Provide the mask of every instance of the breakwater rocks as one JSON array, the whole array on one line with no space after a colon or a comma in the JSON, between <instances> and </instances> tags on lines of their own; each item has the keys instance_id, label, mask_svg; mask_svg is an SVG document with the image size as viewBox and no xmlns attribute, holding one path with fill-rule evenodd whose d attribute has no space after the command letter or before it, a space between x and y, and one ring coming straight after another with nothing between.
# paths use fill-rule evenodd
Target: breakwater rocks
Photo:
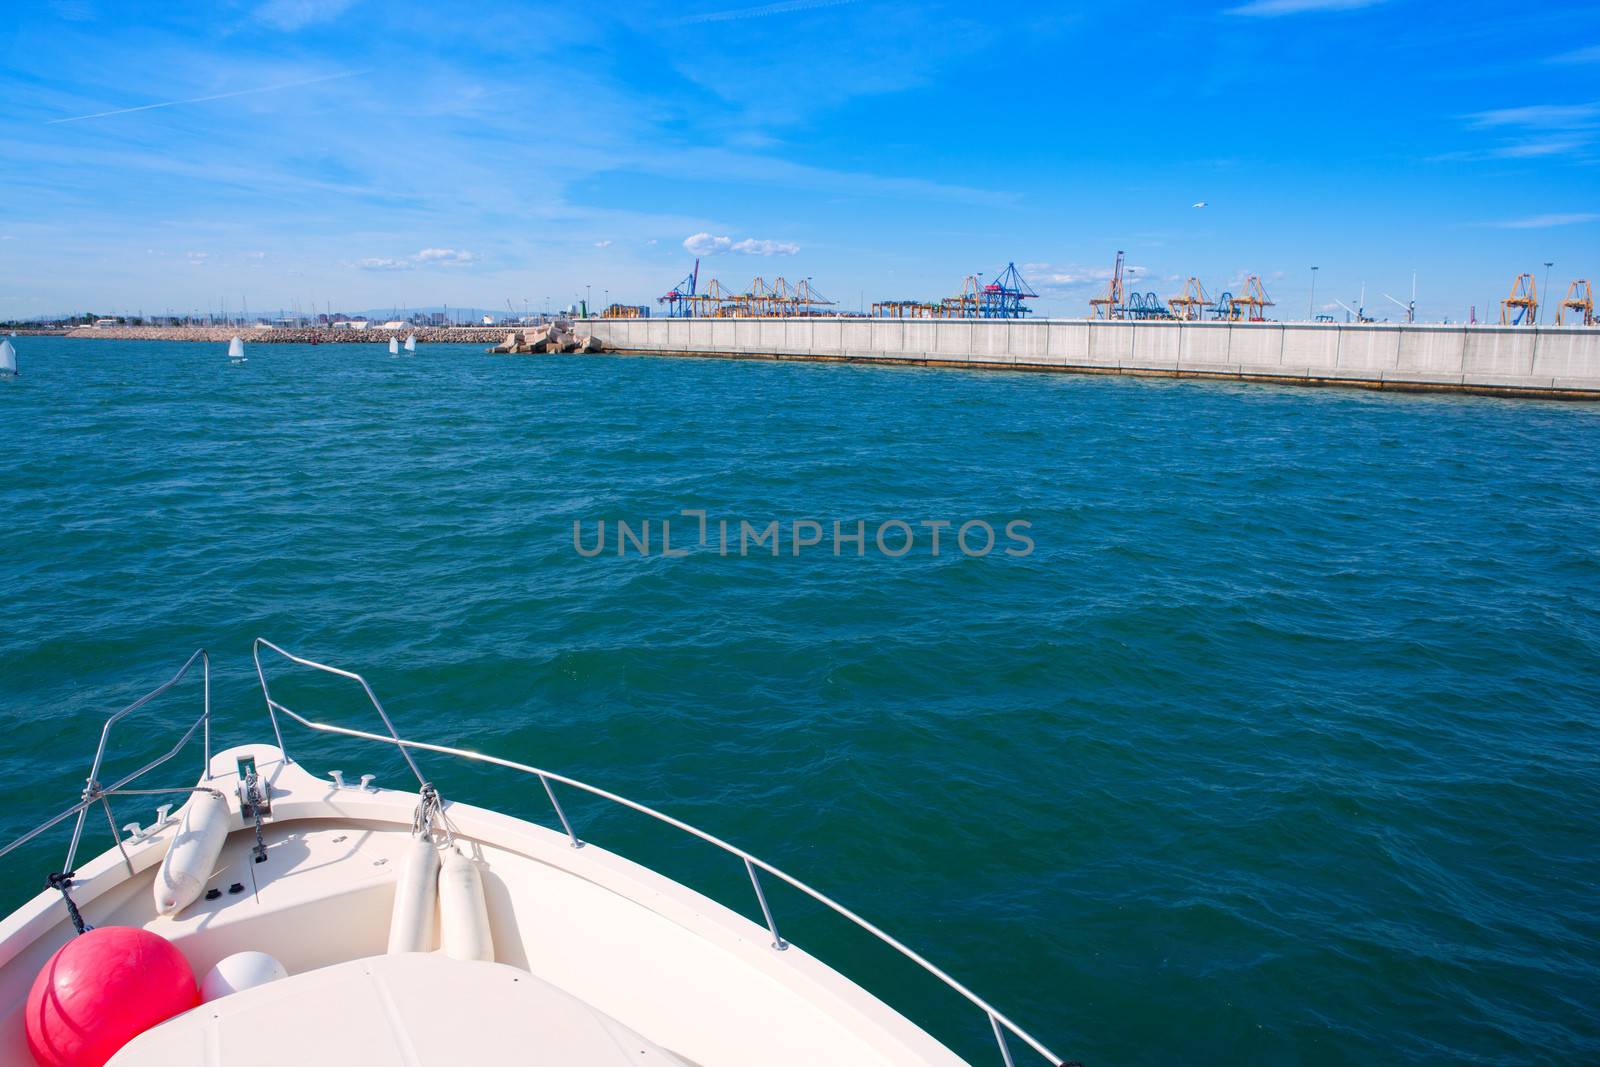
<instances>
[{"instance_id":1,"label":"breakwater rocks","mask_svg":"<svg viewBox=\"0 0 1600 1067\"><path fill-rule=\"evenodd\" d=\"M225 343L237 335L247 344L291 343L296 344L359 344L386 345L391 337L403 341L407 335L414 333L419 343L489 344L500 342L506 335L507 327L448 327L418 326L395 330L372 328L361 330L322 327L312 328L180 327L119 326L97 328L85 327L63 332L66 336L79 339L114 340L141 340Z\"/></svg>"},{"instance_id":2,"label":"breakwater rocks","mask_svg":"<svg viewBox=\"0 0 1600 1067\"><path fill-rule=\"evenodd\" d=\"M509 332L501 343L487 350L494 354L529 354L552 353L593 353L603 351L602 345L591 335L574 333L573 324L564 319L531 330Z\"/></svg>"}]
</instances>

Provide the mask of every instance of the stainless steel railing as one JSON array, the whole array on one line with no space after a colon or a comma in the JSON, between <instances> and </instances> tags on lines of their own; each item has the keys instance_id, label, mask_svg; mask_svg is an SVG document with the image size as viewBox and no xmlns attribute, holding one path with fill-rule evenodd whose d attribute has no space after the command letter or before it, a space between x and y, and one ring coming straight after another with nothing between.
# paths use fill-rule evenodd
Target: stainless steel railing
<instances>
[{"instance_id":1,"label":"stainless steel railing","mask_svg":"<svg viewBox=\"0 0 1600 1067\"><path fill-rule=\"evenodd\" d=\"M723 839L648 806L562 774L522 763L471 751L401 738L368 682L358 674L300 657L258 636L251 651L277 741L286 761L292 762L283 742L278 716L279 711L311 730L394 745L402 753L421 786L428 784L411 754L412 750L433 752L511 769L539 779L573 848L583 847L555 794L555 782L640 813L712 845L742 861L772 938L772 948L781 951L788 947L779 930L758 873L764 871L833 911L911 961L982 1011L988 1018L1005 1067L1015 1067L1006 1034L1013 1035L1054 1066L1066 1063L1037 1039L938 966L853 911L795 877ZM354 681L361 685L388 732L388 736L309 720L273 698L259 654L264 647L294 664Z\"/></svg>"},{"instance_id":2,"label":"stainless steel railing","mask_svg":"<svg viewBox=\"0 0 1600 1067\"><path fill-rule=\"evenodd\" d=\"M78 815L63 868L63 872L71 872L84 828L88 810L96 804L103 806L113 838L131 872L131 864L117 829L109 800L110 796L120 793L150 794L193 791L194 787L187 786L166 790L128 790L130 784L175 757L199 729L203 733L202 781L210 781L210 691L209 656L204 648L193 653L178 671L166 682L109 717L103 725L89 774L80 801L0 848L2 857L73 815ZM101 785L98 780L108 748L112 728L121 720L172 689L187 676L197 661L201 666L202 688L202 710L200 716L188 727L170 750L119 779L109 787Z\"/></svg>"}]
</instances>

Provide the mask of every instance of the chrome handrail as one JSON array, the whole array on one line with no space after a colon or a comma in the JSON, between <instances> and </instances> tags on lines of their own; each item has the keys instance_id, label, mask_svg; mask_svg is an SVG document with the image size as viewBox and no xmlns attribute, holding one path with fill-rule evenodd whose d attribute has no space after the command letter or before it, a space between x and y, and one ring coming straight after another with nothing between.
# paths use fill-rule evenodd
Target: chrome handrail
<instances>
[{"instance_id":1,"label":"chrome handrail","mask_svg":"<svg viewBox=\"0 0 1600 1067\"><path fill-rule=\"evenodd\" d=\"M63 872L71 872L82 835L88 809L98 802L104 806L114 839L126 862L128 858L117 831L108 798L145 774L175 757L197 730L203 728L203 755L202 780L210 780L210 685L208 652L203 648L195 651L169 680L106 719L101 731L99 741L81 800L23 835L0 848L2 857L73 815L78 816L63 868ZM117 722L173 688L187 675L197 660L201 663L203 688L201 716L193 722L169 751L106 787L99 785L98 778L108 746L111 729ZM193 787L183 786L169 792L193 791Z\"/></svg>"},{"instance_id":2,"label":"chrome handrail","mask_svg":"<svg viewBox=\"0 0 1600 1067\"><path fill-rule=\"evenodd\" d=\"M1009 1031L1055 1067L1065 1067L1066 1062L1021 1027L935 964L853 911L795 877L719 837L648 806L557 772L468 750L400 738L368 683L358 674L295 655L258 636L253 645L253 654L267 709L281 746L281 733L276 713L281 712L308 729L397 746L422 783L426 783L407 750L427 751L504 767L539 778L574 849L582 846L557 799L551 783L559 783L635 811L706 842L743 861L773 940L772 948L783 951L789 944L781 937L756 870L764 871L808 896L871 935L923 969L985 1013L990 1021L1005 1067L1015 1067L1005 1034ZM259 655L263 646L298 665L356 681L363 687L389 731L389 736L310 720L272 698Z\"/></svg>"}]
</instances>

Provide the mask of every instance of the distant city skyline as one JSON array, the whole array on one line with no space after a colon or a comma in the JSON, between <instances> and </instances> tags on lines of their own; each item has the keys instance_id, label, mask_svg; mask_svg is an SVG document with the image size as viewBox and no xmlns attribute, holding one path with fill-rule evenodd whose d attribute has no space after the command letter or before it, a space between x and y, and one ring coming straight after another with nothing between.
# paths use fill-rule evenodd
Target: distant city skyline
<instances>
[{"instance_id":1,"label":"distant city skyline","mask_svg":"<svg viewBox=\"0 0 1600 1067\"><path fill-rule=\"evenodd\" d=\"M1374 318L1402 318L1416 272L1419 319L1494 319L1517 273L1534 273L1549 320L1570 279L1600 277L1600 30L1589 4L1555 3L1520 12L1480 2L1442 7L1404 0L1272 0L1043 11L880 0L621 5L596 18L566 6L490 3L456 11L400 0L233 0L128 13L104 0L23 3L1 29L0 320L79 311L150 315L231 309L330 311L451 306L540 310L583 300L651 305L701 258L701 276L743 290L754 276L806 279L849 312L879 300L950 297L970 272L992 277L1013 261L1040 294L1036 314L1083 315L1124 249L1135 289L1172 297L1193 274L1215 295L1259 273L1282 319L1343 312L1361 297Z\"/></svg>"}]
</instances>

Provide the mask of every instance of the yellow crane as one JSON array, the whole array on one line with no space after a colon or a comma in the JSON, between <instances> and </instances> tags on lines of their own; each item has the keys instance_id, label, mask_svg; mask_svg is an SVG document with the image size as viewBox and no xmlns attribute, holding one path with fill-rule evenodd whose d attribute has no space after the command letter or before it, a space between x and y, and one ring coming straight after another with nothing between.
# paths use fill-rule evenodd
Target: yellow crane
<instances>
[{"instance_id":1,"label":"yellow crane","mask_svg":"<svg viewBox=\"0 0 1600 1067\"><path fill-rule=\"evenodd\" d=\"M1113 274L1103 295L1090 300L1093 318L1116 319L1122 317L1124 302L1123 282L1124 274L1124 252L1120 249L1116 255Z\"/></svg>"},{"instance_id":2,"label":"yellow crane","mask_svg":"<svg viewBox=\"0 0 1600 1067\"><path fill-rule=\"evenodd\" d=\"M969 275L964 279L962 289L959 295L943 298L937 306L937 310L932 312L930 317L959 318L978 318L981 299L981 287L977 275Z\"/></svg>"},{"instance_id":3,"label":"yellow crane","mask_svg":"<svg viewBox=\"0 0 1600 1067\"><path fill-rule=\"evenodd\" d=\"M801 311L806 314L814 314L813 308L834 306L835 302L830 300L814 289L809 278L805 278L795 288L795 295Z\"/></svg>"},{"instance_id":4,"label":"yellow crane","mask_svg":"<svg viewBox=\"0 0 1600 1067\"><path fill-rule=\"evenodd\" d=\"M1265 321L1264 311L1268 307L1274 306L1274 302L1268 297L1258 275L1251 275L1246 279L1245 295L1241 297L1234 297L1232 301L1233 318L1243 318L1253 322Z\"/></svg>"},{"instance_id":5,"label":"yellow crane","mask_svg":"<svg viewBox=\"0 0 1600 1067\"><path fill-rule=\"evenodd\" d=\"M1558 306L1556 325L1564 325L1568 310L1573 312L1576 324L1584 326L1594 326L1596 322L1594 310L1594 300L1590 284L1587 280L1579 279L1571 283L1565 297Z\"/></svg>"},{"instance_id":6,"label":"yellow crane","mask_svg":"<svg viewBox=\"0 0 1600 1067\"><path fill-rule=\"evenodd\" d=\"M1502 325L1533 325L1537 322L1538 300L1535 280L1531 273L1522 273L1514 280L1509 296L1501 302L1501 314L1500 321Z\"/></svg>"},{"instance_id":7,"label":"yellow crane","mask_svg":"<svg viewBox=\"0 0 1600 1067\"><path fill-rule=\"evenodd\" d=\"M692 314L697 317L724 317L730 312L723 306L734 299L736 295L727 290L717 279L713 278L707 284L702 291L694 295L681 298L690 305Z\"/></svg>"},{"instance_id":8,"label":"yellow crane","mask_svg":"<svg viewBox=\"0 0 1600 1067\"><path fill-rule=\"evenodd\" d=\"M1187 281L1183 292L1180 296L1168 299L1168 305L1174 315L1181 320L1190 321L1202 319L1206 309L1212 305L1211 299L1204 289L1200 279L1191 276Z\"/></svg>"}]
</instances>

